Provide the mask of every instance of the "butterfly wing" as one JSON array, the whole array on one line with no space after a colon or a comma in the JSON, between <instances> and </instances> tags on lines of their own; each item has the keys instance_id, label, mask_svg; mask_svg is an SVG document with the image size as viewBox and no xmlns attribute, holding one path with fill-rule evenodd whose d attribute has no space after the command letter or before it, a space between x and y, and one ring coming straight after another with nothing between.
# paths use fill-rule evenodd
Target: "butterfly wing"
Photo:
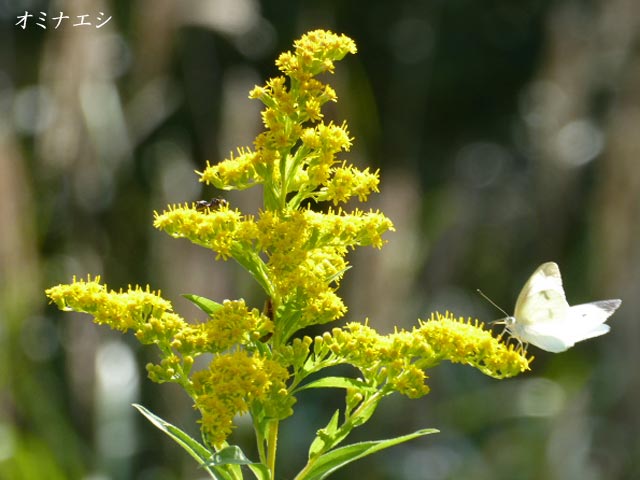
<instances>
[{"instance_id":1,"label":"butterfly wing","mask_svg":"<svg viewBox=\"0 0 640 480\"><path fill-rule=\"evenodd\" d=\"M610 326L603 323L617 310L622 301L618 299L610 299L583 304L570 307L569 316L568 320L564 322L570 330L576 342L602 335L610 331Z\"/></svg>"},{"instance_id":2,"label":"butterfly wing","mask_svg":"<svg viewBox=\"0 0 640 480\"><path fill-rule=\"evenodd\" d=\"M540 326L532 325L523 325L516 323L510 329L513 336L524 342L529 343L543 350L554 353L562 352L574 345L575 341L571 338L565 335L558 335L558 330L545 329L541 329Z\"/></svg>"},{"instance_id":3,"label":"butterfly wing","mask_svg":"<svg viewBox=\"0 0 640 480\"><path fill-rule=\"evenodd\" d=\"M530 277L520 293L516 303L514 315L517 324L522 328L530 326L538 327L544 324L558 322L568 317L570 308L566 300L559 269L557 264L553 262L548 262L539 266ZM523 341L529 341L525 337Z\"/></svg>"}]
</instances>

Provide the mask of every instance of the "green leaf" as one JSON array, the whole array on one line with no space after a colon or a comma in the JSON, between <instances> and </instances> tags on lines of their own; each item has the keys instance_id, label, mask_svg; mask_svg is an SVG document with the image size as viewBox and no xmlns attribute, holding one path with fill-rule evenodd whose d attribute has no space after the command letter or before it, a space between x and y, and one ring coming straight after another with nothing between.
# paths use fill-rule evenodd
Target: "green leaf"
<instances>
[{"instance_id":1,"label":"green leaf","mask_svg":"<svg viewBox=\"0 0 640 480\"><path fill-rule=\"evenodd\" d=\"M268 296L273 297L274 293L269 281L269 276L266 265L257 252L251 251L247 247L243 247L240 243L232 247L231 253L234 259L251 274L263 289Z\"/></svg>"},{"instance_id":2,"label":"green leaf","mask_svg":"<svg viewBox=\"0 0 640 480\"><path fill-rule=\"evenodd\" d=\"M352 266L347 266L347 267L337 272L332 275L327 277L325 280L328 284L335 281L339 279L344 273L352 268Z\"/></svg>"},{"instance_id":3,"label":"green leaf","mask_svg":"<svg viewBox=\"0 0 640 480\"><path fill-rule=\"evenodd\" d=\"M266 466L260 463L255 463L251 464L247 464L248 468L252 471L257 480L270 480L271 476L269 471Z\"/></svg>"},{"instance_id":4,"label":"green leaf","mask_svg":"<svg viewBox=\"0 0 640 480\"><path fill-rule=\"evenodd\" d=\"M334 437L338 428L339 410L336 410L326 427L319 430L309 449L309 458L311 459L319 455L323 451L329 448L327 445L331 445L334 440Z\"/></svg>"},{"instance_id":5,"label":"green leaf","mask_svg":"<svg viewBox=\"0 0 640 480\"><path fill-rule=\"evenodd\" d=\"M364 404L358 407L356 415L351 415L351 422L354 427L360 426L368 421L371 417L377 408L379 403L382 399L382 397L378 397L375 401L370 401L364 402Z\"/></svg>"},{"instance_id":6,"label":"green leaf","mask_svg":"<svg viewBox=\"0 0 640 480\"><path fill-rule=\"evenodd\" d=\"M193 303L202 310L210 316L212 315L223 307L223 305L208 298L193 294L183 294L182 296Z\"/></svg>"},{"instance_id":7,"label":"green leaf","mask_svg":"<svg viewBox=\"0 0 640 480\"><path fill-rule=\"evenodd\" d=\"M367 384L361 380L345 377L324 377L306 384L295 390L297 392L307 389L316 388L346 388L344 389L354 388L364 390L375 390L374 388L367 386Z\"/></svg>"},{"instance_id":8,"label":"green leaf","mask_svg":"<svg viewBox=\"0 0 640 480\"><path fill-rule=\"evenodd\" d=\"M271 358L272 353L270 348L268 344L264 343L261 341L256 341L252 343L256 351L263 356L268 357L266 358Z\"/></svg>"},{"instance_id":9,"label":"green leaf","mask_svg":"<svg viewBox=\"0 0 640 480\"><path fill-rule=\"evenodd\" d=\"M233 445L222 449L212 455L210 459L206 463L207 465L214 466L228 464L248 465L249 464L254 463L246 457L242 451L238 446Z\"/></svg>"},{"instance_id":10,"label":"green leaf","mask_svg":"<svg viewBox=\"0 0 640 480\"><path fill-rule=\"evenodd\" d=\"M426 435L439 432L435 429L423 429L410 434L390 439L357 443L339 448L322 455L315 460L310 468L296 478L295 480L321 480L326 478L332 473L344 466L354 461L362 458L389 447Z\"/></svg>"},{"instance_id":11,"label":"green leaf","mask_svg":"<svg viewBox=\"0 0 640 480\"><path fill-rule=\"evenodd\" d=\"M151 423L170 437L197 461L197 463L205 469L214 480L234 480L242 478L239 471L235 472L230 471L229 468L220 468L220 466L213 466L213 468L207 464L214 453L184 432L163 419L157 416L141 405L137 404L132 405L148 419Z\"/></svg>"},{"instance_id":12,"label":"green leaf","mask_svg":"<svg viewBox=\"0 0 640 480\"><path fill-rule=\"evenodd\" d=\"M233 445L222 449L214 454L205 465L208 466L237 465L247 465L252 471L258 480L269 480L270 476L269 472L266 466L260 463L253 462L247 458L238 446Z\"/></svg>"}]
</instances>

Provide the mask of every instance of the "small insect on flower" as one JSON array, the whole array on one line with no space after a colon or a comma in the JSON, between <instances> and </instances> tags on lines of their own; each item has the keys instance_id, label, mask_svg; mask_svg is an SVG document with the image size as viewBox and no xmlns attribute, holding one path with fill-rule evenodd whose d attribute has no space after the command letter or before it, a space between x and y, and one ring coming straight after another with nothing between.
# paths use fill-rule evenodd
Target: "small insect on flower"
<instances>
[{"instance_id":1,"label":"small insect on flower","mask_svg":"<svg viewBox=\"0 0 640 480\"><path fill-rule=\"evenodd\" d=\"M271 298L269 297L265 300L264 309L264 313L272 322L274 319L273 302Z\"/></svg>"},{"instance_id":2,"label":"small insect on flower","mask_svg":"<svg viewBox=\"0 0 640 480\"><path fill-rule=\"evenodd\" d=\"M214 198L209 201L205 200L199 200L195 202L197 212L198 211L202 211L206 209L216 209L224 206L225 207L229 205L228 201L222 198Z\"/></svg>"},{"instance_id":3,"label":"small insect on flower","mask_svg":"<svg viewBox=\"0 0 640 480\"><path fill-rule=\"evenodd\" d=\"M265 301L263 312L263 314L269 318L273 323L274 317L273 302L270 296ZM265 343L273 336L272 331L263 336L260 340L261 342Z\"/></svg>"}]
</instances>

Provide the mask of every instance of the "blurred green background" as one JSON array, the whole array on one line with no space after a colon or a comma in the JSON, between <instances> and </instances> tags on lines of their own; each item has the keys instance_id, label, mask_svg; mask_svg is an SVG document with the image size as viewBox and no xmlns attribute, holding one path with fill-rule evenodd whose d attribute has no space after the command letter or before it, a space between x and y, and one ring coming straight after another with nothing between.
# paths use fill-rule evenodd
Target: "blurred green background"
<instances>
[{"instance_id":1,"label":"blurred green background","mask_svg":"<svg viewBox=\"0 0 640 480\"><path fill-rule=\"evenodd\" d=\"M536 358L530 373L500 383L464 366L444 365L430 372L431 394L417 401L389 398L354 440L391 437L429 426L443 431L353 464L333 478L438 480L479 479L611 480L640 478L639 286L640 282L640 1L397 0L393 2L206 0L69 1L3 0L0 11L0 479L170 480L203 478L189 457L129 407L136 401L196 435L195 415L185 395L174 385L152 385L145 377L144 366L156 353L74 314L61 314L47 303L42 290L77 275L99 274L115 289L139 282L160 289L188 319L199 315L179 294L192 292L218 299L243 297L259 308L265 298L242 270L185 241L174 240L152 228L153 212L172 202L187 202L219 194L200 185L193 171L224 158L232 148L249 144L261 128L258 102L246 99L250 88L277 74L273 60L306 30L324 27L353 37L360 52L341 61L331 81L340 98L326 118L348 121L356 144L348 159L361 167L381 168L381 192L371 203L391 217L397 228L382 251L356 251L341 290L350 309L348 320L369 320L381 332L411 325L438 309L489 321L502 315L474 292L478 287L509 312L530 272L545 260L560 263L570 303L621 297L624 304L611 320L612 332L556 356L530 347ZM304 460L309 439L341 402L341 395L316 397L303 393L295 415L283 424L279 478L289 479ZM236 207L253 212L259 207L258 191L227 196ZM248 428L242 420L234 438L251 451ZM33 16L24 30L15 24L26 10ZM70 17L56 30L53 18L62 12ZM72 27L81 14L94 25ZM112 19L98 30L98 16Z\"/></svg>"}]
</instances>

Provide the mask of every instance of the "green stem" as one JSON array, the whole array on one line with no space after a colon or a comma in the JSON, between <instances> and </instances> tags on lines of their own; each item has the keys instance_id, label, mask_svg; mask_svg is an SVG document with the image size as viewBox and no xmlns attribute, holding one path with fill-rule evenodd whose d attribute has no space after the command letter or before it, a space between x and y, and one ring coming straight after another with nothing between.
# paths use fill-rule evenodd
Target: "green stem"
<instances>
[{"instance_id":1,"label":"green stem","mask_svg":"<svg viewBox=\"0 0 640 480\"><path fill-rule=\"evenodd\" d=\"M267 465L266 464L265 440L261 430L255 421L255 417L252 415L254 419L254 429L256 436L256 441L258 452L259 459L260 463Z\"/></svg>"},{"instance_id":2,"label":"green stem","mask_svg":"<svg viewBox=\"0 0 640 480\"><path fill-rule=\"evenodd\" d=\"M267 467L271 474L271 478L275 480L275 471L276 457L279 425L279 421L273 421L269 423L268 432L267 446L268 450Z\"/></svg>"}]
</instances>

